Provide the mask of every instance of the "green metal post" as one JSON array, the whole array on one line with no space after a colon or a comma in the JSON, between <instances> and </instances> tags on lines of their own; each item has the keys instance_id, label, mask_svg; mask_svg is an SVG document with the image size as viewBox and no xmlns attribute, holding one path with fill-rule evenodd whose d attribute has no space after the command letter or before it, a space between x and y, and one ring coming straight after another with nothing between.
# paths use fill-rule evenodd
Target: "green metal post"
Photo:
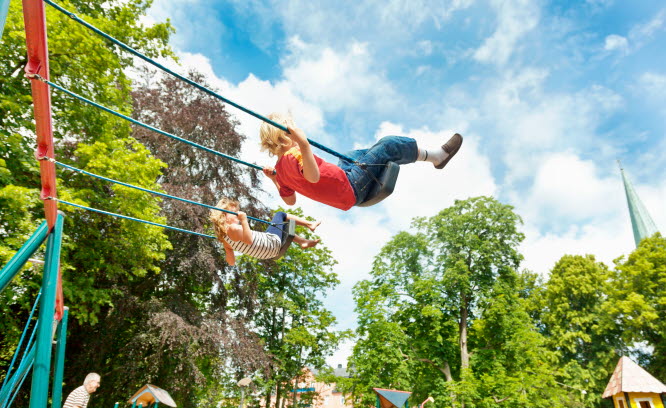
<instances>
[{"instance_id":1,"label":"green metal post","mask_svg":"<svg viewBox=\"0 0 666 408\"><path fill-rule=\"evenodd\" d=\"M376 395L376 408L381 408L380 399L379 395Z\"/></svg>"},{"instance_id":2,"label":"green metal post","mask_svg":"<svg viewBox=\"0 0 666 408\"><path fill-rule=\"evenodd\" d=\"M4 27L5 23L8 13L9 4L10 0L0 0L0 40L1 40Z\"/></svg>"},{"instance_id":3,"label":"green metal post","mask_svg":"<svg viewBox=\"0 0 666 408\"><path fill-rule=\"evenodd\" d=\"M118 408L119 406L119 402L115 402L114 407L114 408ZM55 405L52 405L52 407L55 407Z\"/></svg>"},{"instance_id":4,"label":"green metal post","mask_svg":"<svg viewBox=\"0 0 666 408\"><path fill-rule=\"evenodd\" d=\"M41 300L38 321L35 361L33 371L30 404L30 408L46 408L48 400L49 381L52 345L57 279L59 268L63 223L63 216L60 212L57 216L55 225L48 237L42 287L43 294Z\"/></svg>"},{"instance_id":5,"label":"green metal post","mask_svg":"<svg viewBox=\"0 0 666 408\"><path fill-rule=\"evenodd\" d=\"M2 292L33 254L43 243L48 233L48 227L45 220L20 249L2 269L0 272L0 292Z\"/></svg>"},{"instance_id":6,"label":"green metal post","mask_svg":"<svg viewBox=\"0 0 666 408\"><path fill-rule=\"evenodd\" d=\"M130 408L136 408L136 400L134 400L132 404L132 407Z\"/></svg>"},{"instance_id":7,"label":"green metal post","mask_svg":"<svg viewBox=\"0 0 666 408\"><path fill-rule=\"evenodd\" d=\"M55 360L54 364L55 366L53 383L52 388L52 407L60 407L62 400L62 384L64 368L66 341L68 317L68 307L64 307L64 312L61 321L60 321L56 335L57 343L55 353Z\"/></svg>"}]
</instances>

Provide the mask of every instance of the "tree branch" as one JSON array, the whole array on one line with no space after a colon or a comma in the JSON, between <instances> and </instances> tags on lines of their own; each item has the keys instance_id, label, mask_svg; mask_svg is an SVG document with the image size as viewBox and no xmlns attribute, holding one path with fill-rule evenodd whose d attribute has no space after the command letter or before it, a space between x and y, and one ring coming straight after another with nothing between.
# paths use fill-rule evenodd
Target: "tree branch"
<instances>
[{"instance_id":1,"label":"tree branch","mask_svg":"<svg viewBox=\"0 0 666 408\"><path fill-rule=\"evenodd\" d=\"M492 396L492 397L495 402L496 403L500 403L505 401L509 399L510 397L511 396L507 396L505 397L500 399L495 396Z\"/></svg>"}]
</instances>

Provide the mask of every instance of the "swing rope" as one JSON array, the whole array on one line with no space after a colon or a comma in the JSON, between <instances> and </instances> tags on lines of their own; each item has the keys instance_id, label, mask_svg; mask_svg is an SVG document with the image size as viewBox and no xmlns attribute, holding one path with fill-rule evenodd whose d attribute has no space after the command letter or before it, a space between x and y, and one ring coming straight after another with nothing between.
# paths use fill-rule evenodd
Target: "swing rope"
<instances>
[{"instance_id":1,"label":"swing rope","mask_svg":"<svg viewBox=\"0 0 666 408\"><path fill-rule=\"evenodd\" d=\"M43 0L43 1L62 13L68 16L78 23L145 61L171 75L222 101L244 112L276 127L285 132L289 132L286 127L270 119L240 105L230 100L206 87L175 72L120 41L90 24L83 20L75 14L61 7L50 0ZM356 163L355 160L347 156L318 143L308 138L310 144L334 156L352 163Z\"/></svg>"},{"instance_id":2,"label":"swing rope","mask_svg":"<svg viewBox=\"0 0 666 408\"><path fill-rule=\"evenodd\" d=\"M7 381L11 374L15 363L18 356L20 352L23 342L28 331L28 328L32 319L42 293L40 289L37 295L30 313L25 326L22 333L11 362L4 379L2 385L0 389L4 388L7 383ZM31 337L32 340L32 334Z\"/></svg>"},{"instance_id":3,"label":"swing rope","mask_svg":"<svg viewBox=\"0 0 666 408\"><path fill-rule=\"evenodd\" d=\"M66 201L54 197L46 197L47 200L53 200L60 203L89 211L112 216L119 218L125 219L151 225L186 233L212 239L218 239L214 236L210 235L166 225L153 222L123 215L89 207L81 205Z\"/></svg>"},{"instance_id":4,"label":"swing rope","mask_svg":"<svg viewBox=\"0 0 666 408\"><path fill-rule=\"evenodd\" d=\"M27 76L31 79L38 80L52 87L88 104L135 124L160 134L187 144L233 161L262 171L262 167L225 154L215 150L177 136L136 120L130 117L106 107L77 94L50 81L36 74L28 74Z\"/></svg>"},{"instance_id":5,"label":"swing rope","mask_svg":"<svg viewBox=\"0 0 666 408\"><path fill-rule=\"evenodd\" d=\"M163 197L173 199L211 209L231 214L237 215L239 213L228 210L179 197L170 195L130 184L99 175L62 163L51 158L45 158L43 159L54 163L59 166L82 174L127 187ZM252 220L270 225L275 225L275 223L249 216L246 217Z\"/></svg>"}]
</instances>

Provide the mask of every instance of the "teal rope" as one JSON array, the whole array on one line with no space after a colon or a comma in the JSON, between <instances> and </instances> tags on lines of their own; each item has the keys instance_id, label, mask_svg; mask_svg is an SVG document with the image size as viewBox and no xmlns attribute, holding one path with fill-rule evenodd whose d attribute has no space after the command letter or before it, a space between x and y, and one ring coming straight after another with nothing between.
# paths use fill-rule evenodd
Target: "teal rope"
<instances>
[{"instance_id":1,"label":"teal rope","mask_svg":"<svg viewBox=\"0 0 666 408\"><path fill-rule=\"evenodd\" d=\"M11 407L15 400L18 393L21 389L21 386L23 386L23 383L28 376L28 372L30 372L30 368L35 364L35 360L34 359L30 365L21 378L21 380L19 383L18 388L17 386L15 391L14 389L14 394L11 399L7 405L8 408Z\"/></svg>"},{"instance_id":2,"label":"teal rope","mask_svg":"<svg viewBox=\"0 0 666 408\"><path fill-rule=\"evenodd\" d=\"M22 376L18 385L15 389L13 394L9 402L6 406L7 408L11 407L21 388L25 380L28 376L28 374L30 370L34 364L34 357L30 365L25 371Z\"/></svg>"},{"instance_id":3,"label":"teal rope","mask_svg":"<svg viewBox=\"0 0 666 408\"><path fill-rule=\"evenodd\" d=\"M89 29L143 60L210 95L247 113L286 132L289 132L286 127L236 103L209 89L173 71L120 41L83 20L73 13L65 9L49 0L43 0L43 1L74 20ZM355 160L349 157L318 143L308 138L310 144L328 153L352 163L356 163Z\"/></svg>"},{"instance_id":4,"label":"teal rope","mask_svg":"<svg viewBox=\"0 0 666 408\"><path fill-rule=\"evenodd\" d=\"M194 147L207 151L214 154L247 166L260 170L262 170L262 167L225 154L180 137L161 130L139 121L99 104L58 85L36 74L32 74L29 78L39 80L50 86L86 103L133 123L163 135L182 142Z\"/></svg>"},{"instance_id":5,"label":"teal rope","mask_svg":"<svg viewBox=\"0 0 666 408\"><path fill-rule=\"evenodd\" d=\"M214 236L200 233L171 226L166 225L127 216L115 213L105 211L69 202L55 198L51 197L47 197L47 199L54 200L64 204L97 213L113 216L118 218L125 219L142 223L160 227L203 237L214 239L218 239Z\"/></svg>"},{"instance_id":6,"label":"teal rope","mask_svg":"<svg viewBox=\"0 0 666 408\"><path fill-rule=\"evenodd\" d=\"M52 159L47 159L57 165L68 169L77 172L109 182L146 192L163 197L173 199L192 204L215 210L231 214L239 215L238 213L220 208L174 196L140 187L105 177L62 163ZM268 221L249 216L246 217L252 220L270 225L275 225Z\"/></svg>"},{"instance_id":7,"label":"teal rope","mask_svg":"<svg viewBox=\"0 0 666 408\"><path fill-rule=\"evenodd\" d=\"M30 314L23 331L16 349L15 352L0 389L4 388L10 376L24 340L28 330L28 328L32 319L42 293L40 289L37 295L32 308Z\"/></svg>"},{"instance_id":8,"label":"teal rope","mask_svg":"<svg viewBox=\"0 0 666 408\"><path fill-rule=\"evenodd\" d=\"M26 345L25 352L21 359L29 359L30 366L33 366L35 356L34 352L35 342L35 335L40 321L37 321L32 330L31 335ZM17 382L19 382L19 378L12 378L6 387L9 387L10 391L12 390L16 391L21 385L25 379L26 375L30 368L27 368L24 372L19 384L18 388L15 387ZM6 408L11 405L16 395L15 392L11 402L10 403L9 398L4 401L0 408Z\"/></svg>"}]
</instances>

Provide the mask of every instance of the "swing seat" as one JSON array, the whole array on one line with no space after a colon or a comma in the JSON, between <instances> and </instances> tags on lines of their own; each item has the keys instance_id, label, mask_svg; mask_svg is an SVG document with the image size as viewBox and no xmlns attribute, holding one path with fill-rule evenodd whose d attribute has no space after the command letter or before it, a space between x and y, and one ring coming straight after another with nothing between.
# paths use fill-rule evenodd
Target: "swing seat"
<instances>
[{"instance_id":1,"label":"swing seat","mask_svg":"<svg viewBox=\"0 0 666 408\"><path fill-rule=\"evenodd\" d=\"M385 168L378 178L378 182L374 183L365 201L357 206L362 207L368 207L380 202L390 195L391 195L394 190L398 175L401 167L395 162L388 162Z\"/></svg>"},{"instance_id":2,"label":"swing seat","mask_svg":"<svg viewBox=\"0 0 666 408\"><path fill-rule=\"evenodd\" d=\"M291 244L295 236L295 229L296 225L294 220L289 220L288 223L283 224L281 227L283 231L282 238L282 244L279 253L274 257L268 259L274 261L279 259L284 256L286 252Z\"/></svg>"}]
</instances>

